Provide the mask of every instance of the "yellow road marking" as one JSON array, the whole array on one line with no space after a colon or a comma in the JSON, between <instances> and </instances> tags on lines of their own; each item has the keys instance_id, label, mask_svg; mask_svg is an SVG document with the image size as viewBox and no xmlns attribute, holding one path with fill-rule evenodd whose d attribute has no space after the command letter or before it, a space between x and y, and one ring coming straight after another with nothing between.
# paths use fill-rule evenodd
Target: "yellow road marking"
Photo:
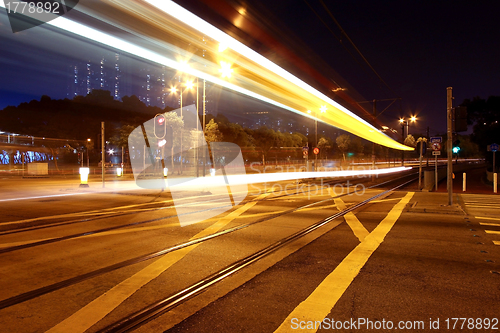
<instances>
[{"instance_id":1,"label":"yellow road marking","mask_svg":"<svg viewBox=\"0 0 500 333\"><path fill-rule=\"evenodd\" d=\"M376 200L369 202L372 203L377 203L389 201L399 200L402 198L392 198L388 199Z\"/></svg>"},{"instance_id":2,"label":"yellow road marking","mask_svg":"<svg viewBox=\"0 0 500 333\"><path fill-rule=\"evenodd\" d=\"M465 199L464 198L464 203L467 204L472 204L487 205L498 206L500 203L500 201L498 200L491 200L490 198L488 199L480 200L476 201L472 201Z\"/></svg>"},{"instance_id":3,"label":"yellow road marking","mask_svg":"<svg viewBox=\"0 0 500 333\"><path fill-rule=\"evenodd\" d=\"M500 208L500 207L498 207L498 205L491 206L487 205L472 205L466 204L467 208L497 208L497 207Z\"/></svg>"},{"instance_id":4,"label":"yellow road marking","mask_svg":"<svg viewBox=\"0 0 500 333\"><path fill-rule=\"evenodd\" d=\"M172 252L170 252L119 284L114 287L79 310L75 313L46 332L52 333L59 332L64 333L71 332L73 333L84 332L107 315L133 294L139 289L157 277L162 273L197 247L200 243ZM254 206L259 201L252 201L235 210L224 217L219 219L216 223L195 235L191 239L203 237L215 233L246 211ZM256 199L262 199L270 193L264 193Z\"/></svg>"},{"instance_id":5,"label":"yellow road marking","mask_svg":"<svg viewBox=\"0 0 500 333\"><path fill-rule=\"evenodd\" d=\"M352 230L357 238L358 238L361 243L369 233L367 229L365 228L354 214L353 212L350 212L346 214L345 213L344 218L346 222ZM334 201L339 211L342 211L347 209L345 204L342 199L338 198L337 197Z\"/></svg>"},{"instance_id":6,"label":"yellow road marking","mask_svg":"<svg viewBox=\"0 0 500 333\"><path fill-rule=\"evenodd\" d=\"M475 216L476 219L480 219L495 220L499 220L500 222L500 218L484 217Z\"/></svg>"},{"instance_id":7,"label":"yellow road marking","mask_svg":"<svg viewBox=\"0 0 500 333\"><path fill-rule=\"evenodd\" d=\"M486 230L485 231L486 233L491 234L499 234L500 236L500 231Z\"/></svg>"},{"instance_id":8,"label":"yellow road marking","mask_svg":"<svg viewBox=\"0 0 500 333\"><path fill-rule=\"evenodd\" d=\"M494 241L492 242L496 245L500 245L500 241Z\"/></svg>"},{"instance_id":9,"label":"yellow road marking","mask_svg":"<svg viewBox=\"0 0 500 333\"><path fill-rule=\"evenodd\" d=\"M391 210L381 223L352 251L344 259L336 268L333 272L329 274L307 299L298 305L275 332L297 332L293 329L291 319L296 318L300 321L321 321L330 313L332 309L373 253L383 241L385 237L399 218L407 204L413 196L415 192L408 192ZM300 332L316 332L316 329L305 329Z\"/></svg>"},{"instance_id":10,"label":"yellow road marking","mask_svg":"<svg viewBox=\"0 0 500 333\"><path fill-rule=\"evenodd\" d=\"M500 224L496 223L490 223L480 222L480 225L495 226L500 226Z\"/></svg>"}]
</instances>

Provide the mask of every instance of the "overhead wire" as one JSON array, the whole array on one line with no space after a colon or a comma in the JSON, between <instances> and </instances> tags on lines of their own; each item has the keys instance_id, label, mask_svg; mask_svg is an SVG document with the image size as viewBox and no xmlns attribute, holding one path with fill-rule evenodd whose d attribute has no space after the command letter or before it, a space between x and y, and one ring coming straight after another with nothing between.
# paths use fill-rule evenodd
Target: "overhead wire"
<instances>
[{"instance_id":1,"label":"overhead wire","mask_svg":"<svg viewBox=\"0 0 500 333\"><path fill-rule=\"evenodd\" d=\"M362 68L365 73L369 74L359 61L347 46L342 42L342 38L338 37L329 26L322 18L316 10L311 6L307 0L304 0L304 1L310 9L316 16L319 20L326 28L340 43L358 65Z\"/></svg>"},{"instance_id":2,"label":"overhead wire","mask_svg":"<svg viewBox=\"0 0 500 333\"><path fill-rule=\"evenodd\" d=\"M387 83L374 68L347 34L340 24L322 0L319 1L326 11L330 17L334 22L340 30L341 34L345 37L356 51L366 64L373 72L377 77L393 94L397 96L396 92L390 87ZM320 18L320 20L335 38L346 48L345 44L342 41L330 28L325 21ZM304 0L309 7L315 14L319 18L318 14L310 5L306 0ZM349 50L348 53L355 58L353 54ZM359 64L357 60L355 61Z\"/></svg>"}]
</instances>

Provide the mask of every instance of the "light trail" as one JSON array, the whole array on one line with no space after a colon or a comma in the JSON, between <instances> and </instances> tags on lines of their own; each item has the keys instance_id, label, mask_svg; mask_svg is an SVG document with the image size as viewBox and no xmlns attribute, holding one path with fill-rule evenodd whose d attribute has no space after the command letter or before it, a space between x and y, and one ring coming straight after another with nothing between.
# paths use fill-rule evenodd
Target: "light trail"
<instances>
[{"instance_id":1,"label":"light trail","mask_svg":"<svg viewBox=\"0 0 500 333\"><path fill-rule=\"evenodd\" d=\"M395 168L369 170L345 170L327 171L305 172L292 172L270 173L263 173L239 175L227 175L227 180L230 185L239 185L265 183L292 180L298 180L312 178L336 178L358 176L362 176L381 175L400 172L412 169L411 167L397 167ZM179 183L169 187L177 190L184 189L206 187L211 188L220 186L225 183L223 176L215 176L211 177L202 177L180 183L182 178L175 178Z\"/></svg>"},{"instance_id":2,"label":"light trail","mask_svg":"<svg viewBox=\"0 0 500 333\"><path fill-rule=\"evenodd\" d=\"M238 80L250 87L253 91L210 74L204 71L213 71L213 68L197 69L191 67L153 51L90 27L63 17L55 17L46 24L110 47L206 80L215 84L287 110L334 126L381 145L400 150L412 150L414 149L398 143L353 113L298 78L220 30L201 19L170 0L144 0L144 2L160 10L169 16L171 21L178 21L185 25L226 45L231 49L248 60L245 65L250 72L261 78L262 82L253 81L239 74ZM328 113L321 118L311 117L305 110L318 108L325 103L328 105ZM124 10L128 10L125 5L135 3L124 1L109 1ZM0 0L0 6L5 8L4 0ZM147 17L148 12L141 12L142 17ZM266 86L267 81L276 87ZM183 36L187 33L178 31L179 35ZM143 11L148 10L145 6L139 8Z\"/></svg>"}]
</instances>

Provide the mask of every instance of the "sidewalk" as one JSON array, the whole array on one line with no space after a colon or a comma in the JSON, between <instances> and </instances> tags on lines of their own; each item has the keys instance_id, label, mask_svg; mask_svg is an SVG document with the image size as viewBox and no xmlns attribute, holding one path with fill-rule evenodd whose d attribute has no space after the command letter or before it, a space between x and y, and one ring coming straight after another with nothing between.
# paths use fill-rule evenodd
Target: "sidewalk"
<instances>
[{"instance_id":1,"label":"sidewalk","mask_svg":"<svg viewBox=\"0 0 500 333\"><path fill-rule=\"evenodd\" d=\"M487 167L480 168L471 170L466 173L466 192L463 191L463 172L455 173L455 178L453 182L453 193L482 194L495 194L493 191L493 185L487 182L485 172ZM438 192L447 192L447 182L445 178L438 185Z\"/></svg>"},{"instance_id":2,"label":"sidewalk","mask_svg":"<svg viewBox=\"0 0 500 333\"><path fill-rule=\"evenodd\" d=\"M415 213L447 214L456 215L466 215L460 203L459 195L456 193L453 194L453 205L451 206L448 205L448 193L424 192L415 192L414 196L407 206L404 212Z\"/></svg>"},{"instance_id":3,"label":"sidewalk","mask_svg":"<svg viewBox=\"0 0 500 333\"><path fill-rule=\"evenodd\" d=\"M87 194L120 191L142 190L136 184L133 177L118 177L110 175L106 175L104 189L100 177L91 176L88 183L90 187L80 187L80 180L78 176L61 177L55 176L48 178L30 178L16 177L0 178L0 201L20 200L34 198L40 198L52 196L68 196L82 194Z\"/></svg>"}]
</instances>

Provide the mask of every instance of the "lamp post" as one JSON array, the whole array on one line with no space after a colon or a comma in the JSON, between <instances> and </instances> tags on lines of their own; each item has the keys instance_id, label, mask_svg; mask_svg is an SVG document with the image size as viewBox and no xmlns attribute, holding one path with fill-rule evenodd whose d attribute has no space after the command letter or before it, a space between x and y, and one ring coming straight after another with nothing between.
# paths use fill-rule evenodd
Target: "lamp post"
<instances>
[{"instance_id":1,"label":"lamp post","mask_svg":"<svg viewBox=\"0 0 500 333\"><path fill-rule=\"evenodd\" d=\"M318 126L317 117L317 113L315 110L315 148L317 148L318 144ZM322 105L320 108L320 113L325 113L327 109L326 105ZM315 154L315 160L314 167L314 171L316 171L317 165L317 154ZM310 114L313 112L310 110L309 110L306 112Z\"/></svg>"},{"instance_id":2,"label":"lamp post","mask_svg":"<svg viewBox=\"0 0 500 333\"><path fill-rule=\"evenodd\" d=\"M412 122L416 122L417 119L416 116L412 115L409 119L405 120L405 118L400 118L399 121L402 126L402 137L403 143L404 145L406 137L408 137L409 133L409 125L410 121ZM402 166L404 166L404 151L402 151ZM406 135L405 137L404 128L406 125Z\"/></svg>"},{"instance_id":3,"label":"lamp post","mask_svg":"<svg viewBox=\"0 0 500 333\"><path fill-rule=\"evenodd\" d=\"M91 140L89 137L87 140L87 146L86 144L87 152L87 168L89 168L89 147L91 144Z\"/></svg>"}]
</instances>

